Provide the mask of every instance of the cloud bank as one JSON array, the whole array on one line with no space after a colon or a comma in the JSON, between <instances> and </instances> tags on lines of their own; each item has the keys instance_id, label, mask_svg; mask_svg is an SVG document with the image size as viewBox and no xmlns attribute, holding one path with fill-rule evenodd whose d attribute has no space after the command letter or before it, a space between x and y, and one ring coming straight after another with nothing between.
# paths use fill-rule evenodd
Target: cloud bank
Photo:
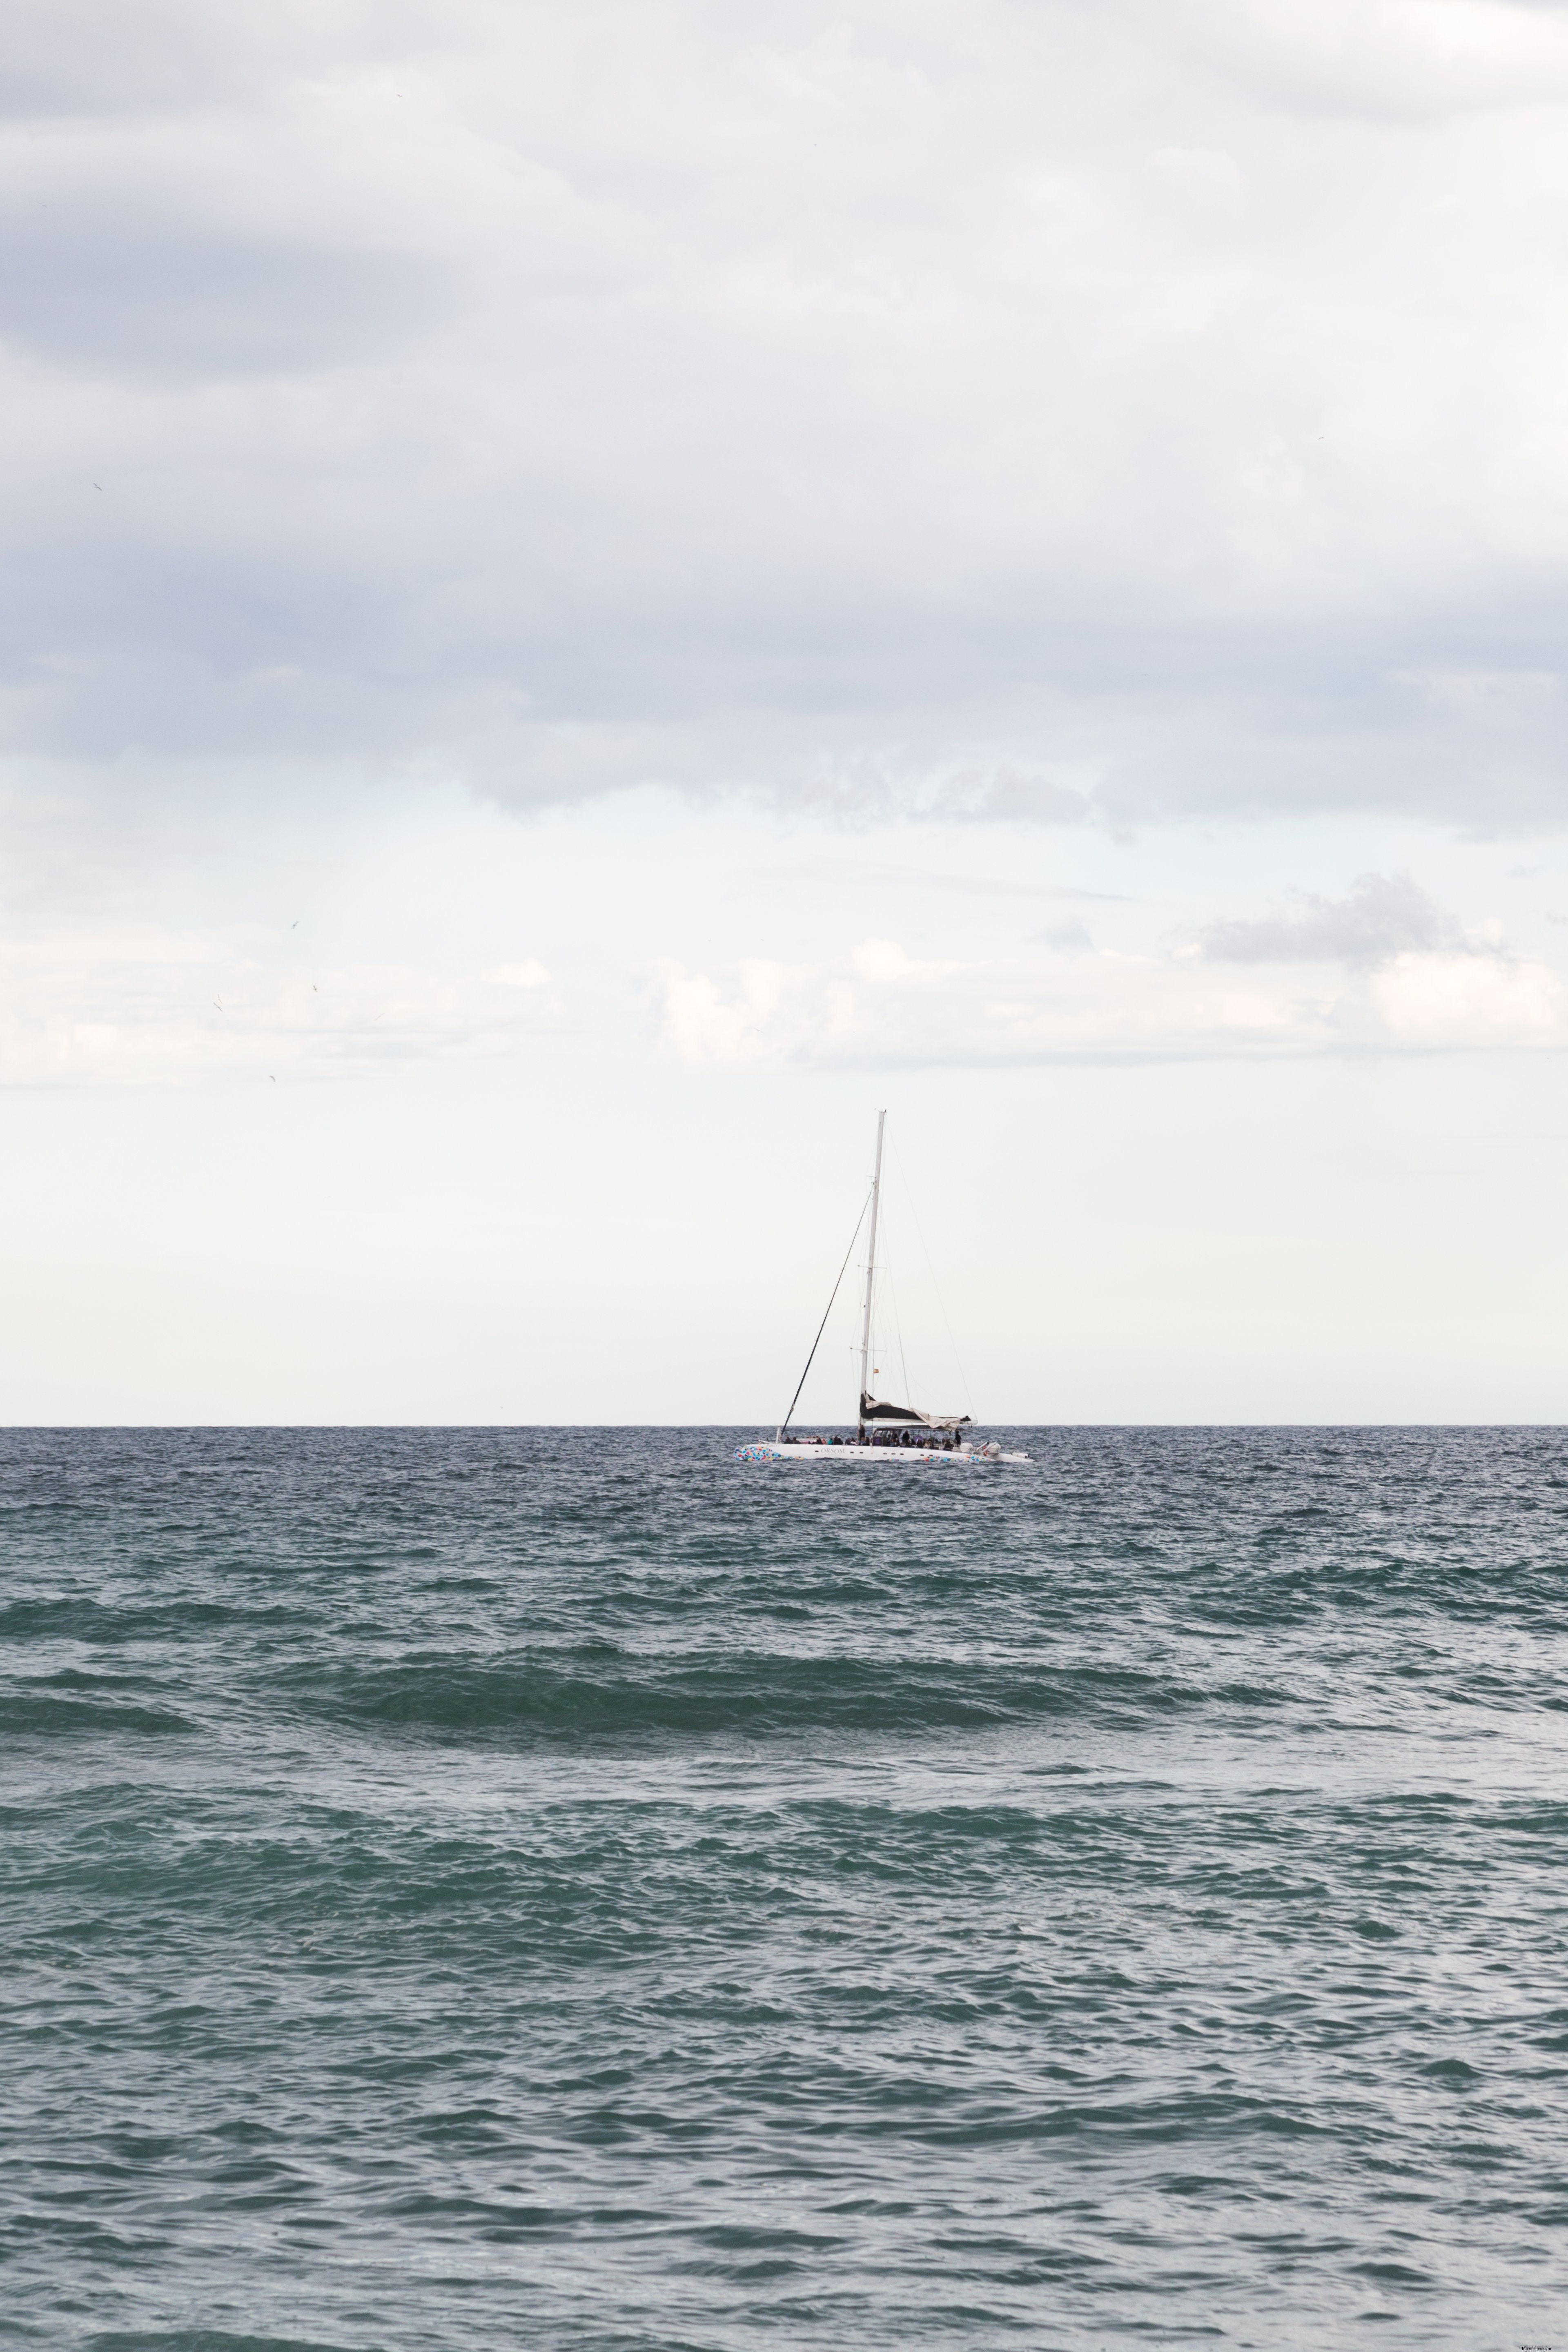
<instances>
[{"instance_id":1,"label":"cloud bank","mask_svg":"<svg viewBox=\"0 0 1568 2352\"><path fill-rule=\"evenodd\" d=\"M519 806L654 782L860 814L893 809L1069 824L1375 807L1492 831L1561 824L1568 506L1559 252L1568 216L1568 26L1558 10L1493 0L871 1L854 11L644 0L195 5L193 0L16 0L0 91L0 460L7 589L0 603L0 747L117 777L261 759L459 776Z\"/></svg>"},{"instance_id":2,"label":"cloud bank","mask_svg":"<svg viewBox=\"0 0 1568 2352\"><path fill-rule=\"evenodd\" d=\"M804 1066L1023 1065L1060 1060L1265 1057L1568 1045L1568 992L1550 967L1487 938L1471 938L1405 881L1369 876L1344 902L1312 899L1305 915L1213 926L1200 942L1164 955L1097 951L1076 926L1061 931L1058 954L984 961L912 957L894 940L868 940L835 963L796 964L754 958L717 975L671 965L655 978L659 1041L671 1057L700 1068L761 1069Z\"/></svg>"}]
</instances>

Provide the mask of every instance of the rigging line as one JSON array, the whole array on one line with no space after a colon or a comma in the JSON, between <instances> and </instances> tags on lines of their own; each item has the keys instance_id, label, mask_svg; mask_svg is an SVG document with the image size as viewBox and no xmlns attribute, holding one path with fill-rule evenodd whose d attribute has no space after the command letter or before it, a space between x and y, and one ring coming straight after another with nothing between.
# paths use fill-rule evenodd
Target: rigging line
<instances>
[{"instance_id":1,"label":"rigging line","mask_svg":"<svg viewBox=\"0 0 1568 2352\"><path fill-rule=\"evenodd\" d=\"M779 1427L780 1440L789 1423L808 1374L843 1279L844 1273L847 1268L869 1205L869 1192L863 1205L818 1330L790 1407Z\"/></svg>"},{"instance_id":2,"label":"rigging line","mask_svg":"<svg viewBox=\"0 0 1568 2352\"><path fill-rule=\"evenodd\" d=\"M960 1378L966 1410L973 1415L973 1401L963 1360L946 1307L940 1283L915 1204L913 1193L895 1139L891 1147L910 1212L925 1256L939 1309L942 1318Z\"/></svg>"}]
</instances>

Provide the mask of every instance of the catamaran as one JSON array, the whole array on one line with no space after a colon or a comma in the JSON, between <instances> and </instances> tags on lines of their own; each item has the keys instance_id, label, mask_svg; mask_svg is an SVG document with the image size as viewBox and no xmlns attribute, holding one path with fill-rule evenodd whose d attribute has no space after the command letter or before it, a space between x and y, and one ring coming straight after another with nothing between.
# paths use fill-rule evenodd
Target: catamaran
<instances>
[{"instance_id":1,"label":"catamaran","mask_svg":"<svg viewBox=\"0 0 1568 2352\"><path fill-rule=\"evenodd\" d=\"M1005 1452L994 1439L979 1444L963 1433L973 1427L969 1414L942 1415L874 1398L868 1386L879 1217L886 1111L879 1111L872 1184L790 1407L772 1439L742 1445L735 1459L751 1463L773 1462L806 1463L857 1462L865 1464L963 1467L1030 1461L1027 1453ZM859 1408L855 1438L816 1434L791 1435L790 1425L868 1209L869 1227L859 1351Z\"/></svg>"}]
</instances>

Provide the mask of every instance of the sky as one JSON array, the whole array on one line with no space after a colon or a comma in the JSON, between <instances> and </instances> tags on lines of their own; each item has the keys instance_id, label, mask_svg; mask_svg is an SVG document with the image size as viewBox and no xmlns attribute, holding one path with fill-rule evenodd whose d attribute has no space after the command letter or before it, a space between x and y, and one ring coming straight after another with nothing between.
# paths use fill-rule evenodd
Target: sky
<instances>
[{"instance_id":1,"label":"sky","mask_svg":"<svg viewBox=\"0 0 1568 2352\"><path fill-rule=\"evenodd\" d=\"M884 1386L987 1422L1551 1421L1568 1417L1568 813L1563 647L1568 605L1568 6L1550 0L11 0L0 79L0 1419L14 1423L777 1422L865 1196L877 1109L890 1137ZM854 1411L852 1273L802 1403L827 1420Z\"/></svg>"}]
</instances>

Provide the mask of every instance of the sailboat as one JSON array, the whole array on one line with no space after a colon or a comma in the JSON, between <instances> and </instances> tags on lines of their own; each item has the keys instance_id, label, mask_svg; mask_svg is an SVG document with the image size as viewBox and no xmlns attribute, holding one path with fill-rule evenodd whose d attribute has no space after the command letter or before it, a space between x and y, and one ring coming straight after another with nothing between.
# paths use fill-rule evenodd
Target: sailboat
<instances>
[{"instance_id":1,"label":"sailboat","mask_svg":"<svg viewBox=\"0 0 1568 2352\"><path fill-rule=\"evenodd\" d=\"M742 1462L841 1463L964 1467L1030 1461L1027 1453L1005 1452L994 1439L977 1444L965 1433L973 1427L969 1414L942 1415L874 1398L868 1387L872 1318L886 1110L878 1113L874 1165L870 1191L789 1409L773 1438L742 1445L734 1457ZM855 1438L791 1433L790 1425L868 1209L869 1223L859 1355L859 1405Z\"/></svg>"}]
</instances>

